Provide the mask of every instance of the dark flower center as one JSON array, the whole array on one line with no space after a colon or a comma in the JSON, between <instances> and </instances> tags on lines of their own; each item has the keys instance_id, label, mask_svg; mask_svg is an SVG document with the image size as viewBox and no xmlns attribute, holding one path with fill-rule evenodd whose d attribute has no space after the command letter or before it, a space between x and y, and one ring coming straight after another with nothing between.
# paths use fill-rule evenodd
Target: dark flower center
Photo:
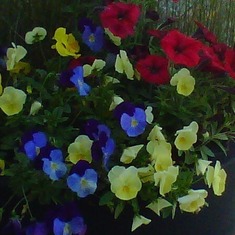
<instances>
[{"instance_id":1,"label":"dark flower center","mask_svg":"<svg viewBox=\"0 0 235 235\"><path fill-rule=\"evenodd\" d=\"M118 14L117 18L119 19L117 20L123 20L125 17L127 13L128 12L122 11L121 10Z\"/></svg>"},{"instance_id":2,"label":"dark flower center","mask_svg":"<svg viewBox=\"0 0 235 235\"><path fill-rule=\"evenodd\" d=\"M185 47L183 45L179 44L175 47L175 52L178 54L182 53L185 49Z\"/></svg>"},{"instance_id":3,"label":"dark flower center","mask_svg":"<svg viewBox=\"0 0 235 235\"><path fill-rule=\"evenodd\" d=\"M153 74L157 74L159 70L159 68L156 68L158 67L151 65L153 66L149 66L149 71Z\"/></svg>"}]
</instances>

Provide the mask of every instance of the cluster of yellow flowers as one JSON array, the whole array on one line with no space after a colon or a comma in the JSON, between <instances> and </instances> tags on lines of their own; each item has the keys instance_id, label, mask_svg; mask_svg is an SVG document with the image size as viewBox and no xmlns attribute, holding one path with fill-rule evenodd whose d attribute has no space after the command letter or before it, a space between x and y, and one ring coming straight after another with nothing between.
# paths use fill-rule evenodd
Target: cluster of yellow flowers
<instances>
[{"instance_id":1,"label":"cluster of yellow flowers","mask_svg":"<svg viewBox=\"0 0 235 235\"><path fill-rule=\"evenodd\" d=\"M111 191L119 198L123 200L129 200L135 198L137 194L141 189L143 183L150 182L154 182L155 186L159 186L159 192L161 196L158 200L148 205L147 207L159 215L161 210L166 207L172 206L168 201L164 199L165 194L169 193L172 189L172 185L176 180L179 173L179 166L174 166L174 162L172 159L171 144L167 142L162 132L161 133L162 128L156 125L149 134L148 139L149 141L146 147L147 152L150 153L151 163L148 167L137 168L133 166L126 168L123 166L114 166L109 173L108 177L111 184ZM206 184L210 187L212 186L214 193L219 196L225 190L226 172L222 169L219 161L217 161L215 167L209 165L213 162L200 159L196 166L198 176L199 175L206 175ZM179 207L183 211L195 213L200 211L200 210L206 203L205 197L206 198L208 194L206 190L202 189L194 190L192 189L188 191L188 195L178 198ZM175 145L178 150L189 150L197 140L198 123L192 122L189 126L185 126L182 130L178 130L176 133ZM138 153L144 145L137 145L126 148L123 152L120 161L126 164L130 164L136 157ZM137 226L136 223L145 223L147 218L142 216L142 218L138 217L137 222L135 218L134 227Z\"/></svg>"}]
</instances>

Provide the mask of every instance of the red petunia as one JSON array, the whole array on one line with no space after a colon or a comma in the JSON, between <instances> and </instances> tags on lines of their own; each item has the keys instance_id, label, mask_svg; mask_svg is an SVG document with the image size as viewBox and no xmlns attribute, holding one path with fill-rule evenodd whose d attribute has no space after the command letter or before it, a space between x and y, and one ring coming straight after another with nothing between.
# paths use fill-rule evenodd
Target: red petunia
<instances>
[{"instance_id":1,"label":"red petunia","mask_svg":"<svg viewBox=\"0 0 235 235\"><path fill-rule=\"evenodd\" d=\"M168 70L168 60L165 58L160 56L154 55L149 55L143 59L139 60L136 65L136 68L143 80L147 81L147 82L160 85L161 84L165 84L169 82L170 80L170 78Z\"/></svg>"},{"instance_id":2,"label":"red petunia","mask_svg":"<svg viewBox=\"0 0 235 235\"><path fill-rule=\"evenodd\" d=\"M205 71L207 71L211 72L215 74L220 74L225 72L223 63L219 58L218 56L213 49L214 48L204 45L203 49L200 54L201 57L200 62L199 68Z\"/></svg>"},{"instance_id":3,"label":"red petunia","mask_svg":"<svg viewBox=\"0 0 235 235\"><path fill-rule=\"evenodd\" d=\"M199 39L203 39L212 44L213 44L217 43L217 39L215 35L207 29L204 25L197 21L194 22L197 24L198 28L194 35L193 36L194 38Z\"/></svg>"},{"instance_id":4,"label":"red petunia","mask_svg":"<svg viewBox=\"0 0 235 235\"><path fill-rule=\"evenodd\" d=\"M101 12L100 17L102 24L104 28L108 28L114 35L119 37L121 38L125 38L130 35L133 35L135 26L136 25L140 14L140 10L139 6L135 5L136 4L118 2L114 2L110 4Z\"/></svg>"},{"instance_id":5,"label":"red petunia","mask_svg":"<svg viewBox=\"0 0 235 235\"><path fill-rule=\"evenodd\" d=\"M176 64L177 64L189 67L193 67L197 65L200 59L199 52L203 45L202 43L196 40L181 33L177 30L172 30L161 40L161 44L162 48L165 52L170 60L171 60Z\"/></svg>"},{"instance_id":6,"label":"red petunia","mask_svg":"<svg viewBox=\"0 0 235 235\"><path fill-rule=\"evenodd\" d=\"M232 78L235 79L235 50L233 49L229 49L226 51L225 58L225 69Z\"/></svg>"},{"instance_id":7,"label":"red petunia","mask_svg":"<svg viewBox=\"0 0 235 235\"><path fill-rule=\"evenodd\" d=\"M76 59L72 59L69 63L69 64L68 68L71 69L73 69L77 67L78 66L82 66L86 64L92 65L92 64L96 58L93 56L83 56L85 57L80 57Z\"/></svg>"}]
</instances>

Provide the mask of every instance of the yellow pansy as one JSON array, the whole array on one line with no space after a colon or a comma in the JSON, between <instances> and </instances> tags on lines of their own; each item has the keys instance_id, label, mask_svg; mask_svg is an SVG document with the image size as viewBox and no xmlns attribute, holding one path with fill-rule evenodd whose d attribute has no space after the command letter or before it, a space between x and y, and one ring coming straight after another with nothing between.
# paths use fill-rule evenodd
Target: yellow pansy
<instances>
[{"instance_id":1,"label":"yellow pansy","mask_svg":"<svg viewBox=\"0 0 235 235\"><path fill-rule=\"evenodd\" d=\"M145 110L146 118L146 122L150 124L153 122L154 117L152 112L153 108L151 106L147 106L147 108Z\"/></svg>"},{"instance_id":2,"label":"yellow pansy","mask_svg":"<svg viewBox=\"0 0 235 235\"><path fill-rule=\"evenodd\" d=\"M143 183L150 182L154 182L154 173L155 171L152 165L150 164L146 167L142 167L138 168L138 174L140 178Z\"/></svg>"},{"instance_id":3,"label":"yellow pansy","mask_svg":"<svg viewBox=\"0 0 235 235\"><path fill-rule=\"evenodd\" d=\"M184 126L182 130L178 130L175 135L177 135L177 136L174 143L178 150L189 150L192 146L195 142L196 144L197 138L198 124L194 121L188 126Z\"/></svg>"},{"instance_id":4,"label":"yellow pansy","mask_svg":"<svg viewBox=\"0 0 235 235\"><path fill-rule=\"evenodd\" d=\"M153 202L146 206L146 207L150 209L154 212L159 216L160 216L160 213L162 209L172 206L172 204L163 198L158 198L157 200Z\"/></svg>"},{"instance_id":5,"label":"yellow pansy","mask_svg":"<svg viewBox=\"0 0 235 235\"><path fill-rule=\"evenodd\" d=\"M149 134L147 139L150 140L157 140L161 141L159 140L165 141L165 138L161 131L163 129L156 124L152 129Z\"/></svg>"},{"instance_id":6,"label":"yellow pansy","mask_svg":"<svg viewBox=\"0 0 235 235\"><path fill-rule=\"evenodd\" d=\"M167 141L150 141L147 145L147 150L150 154L153 161L155 165L155 170L158 171L166 170L169 166L172 166L173 162L171 156L171 144L166 142Z\"/></svg>"},{"instance_id":7,"label":"yellow pansy","mask_svg":"<svg viewBox=\"0 0 235 235\"><path fill-rule=\"evenodd\" d=\"M144 145L142 143L141 145L137 145L129 147L128 147L125 149L124 150L120 159L120 161L126 164L128 164L132 162L137 156L138 153Z\"/></svg>"},{"instance_id":8,"label":"yellow pansy","mask_svg":"<svg viewBox=\"0 0 235 235\"><path fill-rule=\"evenodd\" d=\"M12 70L19 61L24 58L27 53L27 50L23 47L19 45L16 46L13 42L12 44L13 48L8 48L7 51L6 55L7 57L6 63L8 72L9 71Z\"/></svg>"},{"instance_id":9,"label":"yellow pansy","mask_svg":"<svg viewBox=\"0 0 235 235\"><path fill-rule=\"evenodd\" d=\"M28 74L29 73L31 69L30 64L25 62L19 61L19 62L15 64L14 68L9 72L12 73L18 73L22 71L24 74Z\"/></svg>"},{"instance_id":10,"label":"yellow pansy","mask_svg":"<svg viewBox=\"0 0 235 235\"><path fill-rule=\"evenodd\" d=\"M111 33L107 28L105 28L105 32L108 36L113 42L116 46L120 46L121 44L121 38L117 36L113 35L112 31Z\"/></svg>"},{"instance_id":11,"label":"yellow pansy","mask_svg":"<svg viewBox=\"0 0 235 235\"><path fill-rule=\"evenodd\" d=\"M0 175L4 175L5 163L5 161L1 159L0 160Z\"/></svg>"},{"instance_id":12,"label":"yellow pansy","mask_svg":"<svg viewBox=\"0 0 235 235\"><path fill-rule=\"evenodd\" d=\"M108 178L111 184L111 190L115 195L118 198L122 200L130 200L136 197L142 186L141 180L140 179L138 175L138 169L133 166L126 168L122 166L115 166L109 171L108 176Z\"/></svg>"},{"instance_id":13,"label":"yellow pansy","mask_svg":"<svg viewBox=\"0 0 235 235\"><path fill-rule=\"evenodd\" d=\"M225 189L225 186L227 175L224 169L221 169L221 165L219 161L216 161L215 167L209 166L206 173L206 180L209 187L209 189L212 185L213 190L215 195L220 196L221 196Z\"/></svg>"},{"instance_id":14,"label":"yellow pansy","mask_svg":"<svg viewBox=\"0 0 235 235\"><path fill-rule=\"evenodd\" d=\"M99 71L103 69L106 63L104 60L99 59L95 59L92 65L87 64L83 65L83 76L86 77L90 75L91 75L92 71Z\"/></svg>"},{"instance_id":15,"label":"yellow pansy","mask_svg":"<svg viewBox=\"0 0 235 235\"><path fill-rule=\"evenodd\" d=\"M196 174L199 175L201 174L204 175L208 167L212 162L212 161L205 160L201 159L200 158L196 164Z\"/></svg>"},{"instance_id":16,"label":"yellow pansy","mask_svg":"<svg viewBox=\"0 0 235 235\"><path fill-rule=\"evenodd\" d=\"M34 115L41 109L42 105L39 101L34 101L31 106L29 115Z\"/></svg>"},{"instance_id":17,"label":"yellow pansy","mask_svg":"<svg viewBox=\"0 0 235 235\"><path fill-rule=\"evenodd\" d=\"M85 135L81 135L77 137L74 142L69 145L68 150L69 156L68 154L67 160L71 161L74 165L75 164L80 160L85 160L89 162L89 164L92 160L91 148L93 141L89 139L89 137Z\"/></svg>"},{"instance_id":18,"label":"yellow pansy","mask_svg":"<svg viewBox=\"0 0 235 235\"><path fill-rule=\"evenodd\" d=\"M32 44L34 43L42 40L46 37L47 33L46 29L45 29L42 27L36 27L31 31L27 32L25 36L25 42L28 44Z\"/></svg>"},{"instance_id":19,"label":"yellow pansy","mask_svg":"<svg viewBox=\"0 0 235 235\"><path fill-rule=\"evenodd\" d=\"M23 109L23 106L26 100L26 95L23 91L10 86L9 86L5 88L4 89L2 96L0 96L0 107L5 114L9 116L17 114Z\"/></svg>"},{"instance_id":20,"label":"yellow pansy","mask_svg":"<svg viewBox=\"0 0 235 235\"><path fill-rule=\"evenodd\" d=\"M72 34L66 34L66 29L62 27L59 27L55 32L53 39L57 40L56 41L56 44L52 46L52 48L57 50L58 53L62 56L72 56L75 58L76 58L80 57L80 53L79 55L78 53L80 49L78 42L77 42Z\"/></svg>"},{"instance_id":21,"label":"yellow pansy","mask_svg":"<svg viewBox=\"0 0 235 235\"><path fill-rule=\"evenodd\" d=\"M174 75L171 79L170 84L173 86L177 86L177 90L178 94L185 95L183 96L188 96L193 92L195 84L195 78L190 75L190 71L188 69L184 68L181 69L181 70Z\"/></svg>"},{"instance_id":22,"label":"yellow pansy","mask_svg":"<svg viewBox=\"0 0 235 235\"><path fill-rule=\"evenodd\" d=\"M178 198L179 206L182 211L190 212L192 213L196 213L200 211L202 207L206 204L205 198L206 198L208 194L206 190L202 189L198 189L200 190L190 190L188 191L188 195Z\"/></svg>"},{"instance_id":23,"label":"yellow pansy","mask_svg":"<svg viewBox=\"0 0 235 235\"><path fill-rule=\"evenodd\" d=\"M111 105L110 103L109 111L111 111L115 109L116 107L117 106L124 101L120 96L115 95L114 97L113 95L113 99Z\"/></svg>"},{"instance_id":24,"label":"yellow pansy","mask_svg":"<svg viewBox=\"0 0 235 235\"><path fill-rule=\"evenodd\" d=\"M133 219L132 227L131 230L132 232L142 225L144 224L145 225L149 224L151 221L151 219L149 219L141 215L136 215Z\"/></svg>"},{"instance_id":25,"label":"yellow pansy","mask_svg":"<svg viewBox=\"0 0 235 235\"><path fill-rule=\"evenodd\" d=\"M117 55L115 63L115 70L119 73L125 73L128 79L133 80L134 75L134 71L133 67L128 58L127 55L126 51L122 50L121 49L119 55Z\"/></svg>"},{"instance_id":26,"label":"yellow pansy","mask_svg":"<svg viewBox=\"0 0 235 235\"><path fill-rule=\"evenodd\" d=\"M177 166L171 166L166 170L157 172L154 174L155 186L158 186L160 183L160 194L163 196L165 196L165 194L171 191L172 185L176 180L179 173L179 167Z\"/></svg>"}]
</instances>

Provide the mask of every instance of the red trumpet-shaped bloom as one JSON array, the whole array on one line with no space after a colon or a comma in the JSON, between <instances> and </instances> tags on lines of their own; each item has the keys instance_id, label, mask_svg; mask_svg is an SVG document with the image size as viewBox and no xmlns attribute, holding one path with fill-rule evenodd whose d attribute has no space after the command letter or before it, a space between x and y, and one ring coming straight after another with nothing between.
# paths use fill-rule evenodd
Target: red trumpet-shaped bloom
<instances>
[{"instance_id":1,"label":"red trumpet-shaped bloom","mask_svg":"<svg viewBox=\"0 0 235 235\"><path fill-rule=\"evenodd\" d=\"M139 6L135 5L135 4L119 2L114 2L110 4L101 12L100 17L102 24L104 28L108 28L114 35L119 37L121 38L125 38L130 35L134 35L134 29L137 22L140 14L140 10Z\"/></svg>"},{"instance_id":2,"label":"red trumpet-shaped bloom","mask_svg":"<svg viewBox=\"0 0 235 235\"><path fill-rule=\"evenodd\" d=\"M165 84L169 82L170 78L168 70L168 60L165 58L160 56L154 55L149 55L143 59L139 60L136 65L136 68L138 72L139 72L142 79L150 83L161 85L159 84Z\"/></svg>"},{"instance_id":3,"label":"red trumpet-shaped bloom","mask_svg":"<svg viewBox=\"0 0 235 235\"><path fill-rule=\"evenodd\" d=\"M161 40L161 44L162 48L167 55L169 59L175 63L176 64L185 66L189 67L193 67L197 65L200 59L199 52L203 45L202 43L196 40L181 33L177 30L172 30Z\"/></svg>"}]
</instances>

